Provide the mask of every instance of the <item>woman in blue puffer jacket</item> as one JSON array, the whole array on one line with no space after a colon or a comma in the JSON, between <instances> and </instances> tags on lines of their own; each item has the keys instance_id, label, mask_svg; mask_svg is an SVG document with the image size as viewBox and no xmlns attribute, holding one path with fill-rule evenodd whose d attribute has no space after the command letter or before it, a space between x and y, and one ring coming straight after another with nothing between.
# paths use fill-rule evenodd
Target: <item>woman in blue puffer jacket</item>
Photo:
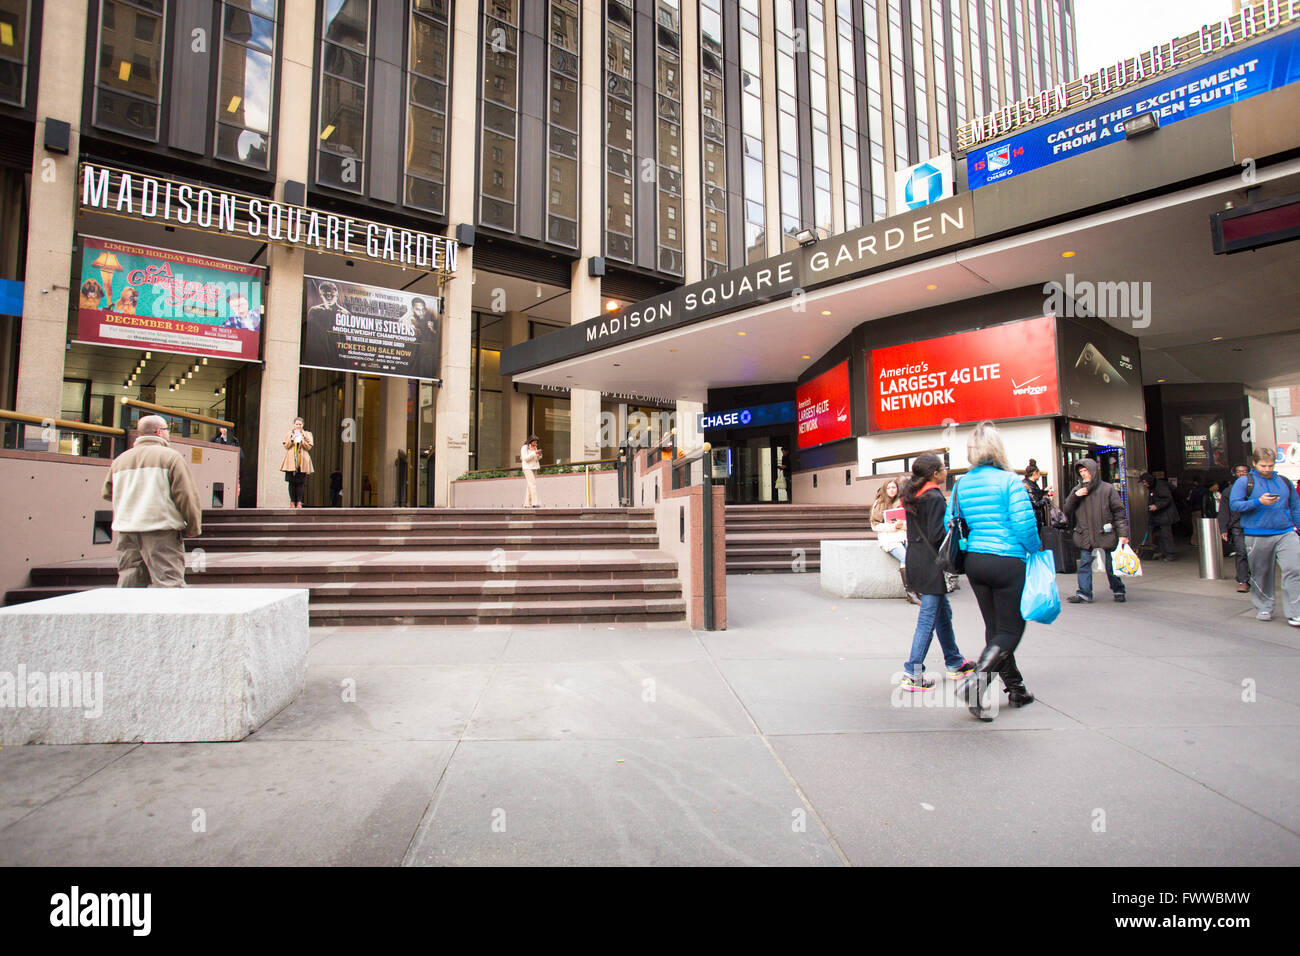
<instances>
[{"instance_id":1,"label":"woman in blue puffer jacket","mask_svg":"<svg viewBox=\"0 0 1300 956\"><path fill-rule=\"evenodd\" d=\"M1026 628L1019 608L1025 581L1027 555L1038 552L1042 546L1032 505L1021 479L1011 470L1001 436L991 422L977 425L968 443L967 458L975 466L957 482L947 507L945 523L949 522L957 506L970 531L966 543L965 571L986 624L986 646L977 663L976 672L957 686L957 694L981 720L991 721L995 712L987 693L992 673L1000 673L1012 707L1024 706L1035 699L1027 691L1013 656Z\"/></svg>"}]
</instances>

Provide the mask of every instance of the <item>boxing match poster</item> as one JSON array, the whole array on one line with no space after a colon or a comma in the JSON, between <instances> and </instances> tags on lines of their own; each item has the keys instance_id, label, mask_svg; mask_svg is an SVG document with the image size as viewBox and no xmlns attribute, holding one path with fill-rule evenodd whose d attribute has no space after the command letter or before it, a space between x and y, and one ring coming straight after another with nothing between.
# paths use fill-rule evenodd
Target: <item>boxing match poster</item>
<instances>
[{"instance_id":1,"label":"boxing match poster","mask_svg":"<svg viewBox=\"0 0 1300 956\"><path fill-rule=\"evenodd\" d=\"M78 303L77 341L126 348L254 361L259 360L265 271L263 267L193 254L83 236L80 281L76 292Z\"/></svg>"},{"instance_id":2,"label":"boxing match poster","mask_svg":"<svg viewBox=\"0 0 1300 956\"><path fill-rule=\"evenodd\" d=\"M370 286L327 278L306 276L301 364L306 367L431 380L439 378L442 301L440 297Z\"/></svg>"}]
</instances>

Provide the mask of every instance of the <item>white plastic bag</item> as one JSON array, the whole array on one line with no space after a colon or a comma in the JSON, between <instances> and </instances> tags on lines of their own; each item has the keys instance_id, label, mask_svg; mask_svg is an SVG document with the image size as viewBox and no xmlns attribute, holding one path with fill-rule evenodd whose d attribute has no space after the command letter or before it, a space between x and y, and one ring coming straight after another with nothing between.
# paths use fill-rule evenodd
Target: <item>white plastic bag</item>
<instances>
[{"instance_id":1,"label":"white plastic bag","mask_svg":"<svg viewBox=\"0 0 1300 956\"><path fill-rule=\"evenodd\" d=\"M1133 577L1142 576L1141 562L1138 556L1127 542L1120 545L1112 555L1112 563L1116 575Z\"/></svg>"}]
</instances>

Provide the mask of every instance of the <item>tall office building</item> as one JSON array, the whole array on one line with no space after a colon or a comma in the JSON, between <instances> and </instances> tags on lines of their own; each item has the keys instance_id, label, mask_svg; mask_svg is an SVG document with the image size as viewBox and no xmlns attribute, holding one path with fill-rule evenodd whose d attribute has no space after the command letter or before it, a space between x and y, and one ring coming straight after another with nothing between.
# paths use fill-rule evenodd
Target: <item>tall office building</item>
<instances>
[{"instance_id":1,"label":"tall office building","mask_svg":"<svg viewBox=\"0 0 1300 956\"><path fill-rule=\"evenodd\" d=\"M0 323L0 406L28 413L110 425L128 424L146 402L174 410L178 428L206 437L214 419L232 420L245 448L241 502L273 505L285 498L276 451L284 424L300 413L324 436L308 502L325 503L330 472L339 469L347 504L445 503L449 482L464 472L512 465L525 435L540 434L548 461L605 458L631 431L655 439L665 410L686 421L699 406L660 396L531 389L502 379L497 363L502 348L686 283L791 249L804 229L838 233L896 213L894 172L953 149L965 121L1076 76L1073 0L134 0L0 0L0 114L11 133L0 145L0 279L9 280ZM113 312L119 273L104 269L98 304L80 287L107 242L179 257L252 266L258 329L240 350L181 334L87 334L86 312ZM441 300L436 362L417 368L339 353L323 358L305 323L329 283L374 289L370 301ZM178 222L181 189L217 204ZM77 442L78 453L106 453L105 443ZM336 303L361 301L344 287Z\"/></svg>"}]
</instances>

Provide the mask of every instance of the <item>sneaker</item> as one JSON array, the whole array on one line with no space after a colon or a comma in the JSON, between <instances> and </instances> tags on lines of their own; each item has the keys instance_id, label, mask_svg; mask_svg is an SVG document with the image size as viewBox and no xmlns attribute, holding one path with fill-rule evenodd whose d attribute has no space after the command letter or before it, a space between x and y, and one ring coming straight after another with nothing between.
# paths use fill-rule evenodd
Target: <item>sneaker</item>
<instances>
[{"instance_id":1,"label":"sneaker","mask_svg":"<svg viewBox=\"0 0 1300 956\"><path fill-rule=\"evenodd\" d=\"M1272 611L1259 611L1256 616L1256 619L1260 621L1272 621Z\"/></svg>"},{"instance_id":2,"label":"sneaker","mask_svg":"<svg viewBox=\"0 0 1300 956\"><path fill-rule=\"evenodd\" d=\"M1238 583L1235 590L1239 593L1249 593L1250 587L1248 583Z\"/></svg>"},{"instance_id":3,"label":"sneaker","mask_svg":"<svg viewBox=\"0 0 1300 956\"><path fill-rule=\"evenodd\" d=\"M1077 593L1067 598L1067 602L1074 604L1089 603L1093 603L1093 597L1084 595L1082 593L1076 592Z\"/></svg>"},{"instance_id":4,"label":"sneaker","mask_svg":"<svg viewBox=\"0 0 1300 956\"><path fill-rule=\"evenodd\" d=\"M1113 598L1116 603L1126 603L1126 594L1122 592L1114 593Z\"/></svg>"},{"instance_id":5,"label":"sneaker","mask_svg":"<svg viewBox=\"0 0 1300 956\"><path fill-rule=\"evenodd\" d=\"M1287 619L1287 623L1291 626L1296 627L1300 627L1300 617L1293 617Z\"/></svg>"},{"instance_id":6,"label":"sneaker","mask_svg":"<svg viewBox=\"0 0 1300 956\"><path fill-rule=\"evenodd\" d=\"M977 664L967 658L957 670L948 670L946 674L947 679L955 681L962 679L975 671Z\"/></svg>"},{"instance_id":7,"label":"sneaker","mask_svg":"<svg viewBox=\"0 0 1300 956\"><path fill-rule=\"evenodd\" d=\"M904 674L900 684L902 690L910 692L916 692L934 689L935 683L935 679L922 675L912 675Z\"/></svg>"}]
</instances>

